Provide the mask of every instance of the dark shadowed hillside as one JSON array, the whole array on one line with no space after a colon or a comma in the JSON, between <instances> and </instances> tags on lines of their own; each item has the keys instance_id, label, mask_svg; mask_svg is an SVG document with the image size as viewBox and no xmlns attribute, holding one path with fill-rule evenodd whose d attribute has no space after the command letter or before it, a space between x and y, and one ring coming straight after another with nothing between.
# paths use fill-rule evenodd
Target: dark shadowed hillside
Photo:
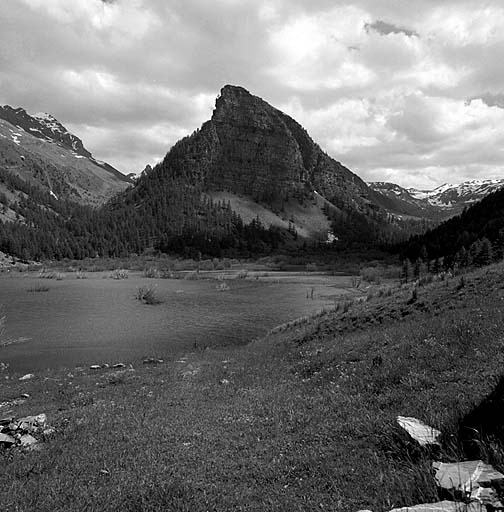
<instances>
[{"instance_id":1,"label":"dark shadowed hillside","mask_svg":"<svg viewBox=\"0 0 504 512\"><path fill-rule=\"evenodd\" d=\"M403 255L411 260L415 260L423 254L430 259L443 259L446 269L454 265L462 266L481 265L487 264L494 259L501 259L504 255L504 190L498 190L467 209L460 215L452 218L422 236L414 237L406 244L401 247Z\"/></svg>"}]
</instances>

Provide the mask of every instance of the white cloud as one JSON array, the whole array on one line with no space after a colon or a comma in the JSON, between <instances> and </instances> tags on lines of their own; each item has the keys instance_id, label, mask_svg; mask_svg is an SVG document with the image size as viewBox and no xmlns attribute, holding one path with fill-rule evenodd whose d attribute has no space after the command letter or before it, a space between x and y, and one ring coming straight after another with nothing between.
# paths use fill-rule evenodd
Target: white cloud
<instances>
[{"instance_id":1,"label":"white cloud","mask_svg":"<svg viewBox=\"0 0 504 512\"><path fill-rule=\"evenodd\" d=\"M416 0L414 10L409 3L386 0L190 0L168 3L163 0L4 0L0 29L0 102L24 107L32 111L49 111L78 134L94 154L127 172L141 170L145 164L159 160L179 137L190 133L210 117L217 91L226 83L241 85L297 118L326 151L366 179L396 181L400 184L428 186L469 178L504 176L503 129L504 69L501 62L504 51L504 6L500 1L456 0Z\"/></svg>"}]
</instances>

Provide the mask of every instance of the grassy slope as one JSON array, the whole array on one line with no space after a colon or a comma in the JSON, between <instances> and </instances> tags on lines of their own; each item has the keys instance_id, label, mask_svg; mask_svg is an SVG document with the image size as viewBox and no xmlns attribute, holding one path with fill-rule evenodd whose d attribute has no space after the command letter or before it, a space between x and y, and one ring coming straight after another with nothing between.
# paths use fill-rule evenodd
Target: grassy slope
<instances>
[{"instance_id":1,"label":"grassy slope","mask_svg":"<svg viewBox=\"0 0 504 512\"><path fill-rule=\"evenodd\" d=\"M445 460L461 457L455 434L460 420L491 391L502 371L504 319L502 313L504 294L504 266L495 266L466 277L463 287L457 278L419 288L417 301L411 302L411 288L400 289L392 296L377 297L336 314L329 314L277 331L266 338L244 347L189 354L184 361L118 372L114 370L50 372L31 381L3 380L0 401L30 392L31 399L15 408L15 415L46 412L57 431L38 452L10 451L0 455L0 501L3 510L69 511L74 510L287 510L331 510L354 511L367 506L376 511L438 498L429 471L430 459L411 444L395 423L396 414L416 416L443 430L446 441L442 454ZM498 452L482 454L503 470Z\"/></svg>"},{"instance_id":2,"label":"grassy slope","mask_svg":"<svg viewBox=\"0 0 504 512\"><path fill-rule=\"evenodd\" d=\"M239 214L245 223L249 223L258 217L264 225L268 227L271 225L287 229L291 219L299 236L306 238L315 238L319 237L323 240L325 240L330 229L330 224L328 219L322 211L322 207L326 201L319 195L316 194L312 202L308 202L302 207L297 201L292 200L284 204L284 210L281 214L277 214L255 202L250 198L236 195L229 192L212 192L208 194L214 201L230 202L232 209Z\"/></svg>"}]
</instances>

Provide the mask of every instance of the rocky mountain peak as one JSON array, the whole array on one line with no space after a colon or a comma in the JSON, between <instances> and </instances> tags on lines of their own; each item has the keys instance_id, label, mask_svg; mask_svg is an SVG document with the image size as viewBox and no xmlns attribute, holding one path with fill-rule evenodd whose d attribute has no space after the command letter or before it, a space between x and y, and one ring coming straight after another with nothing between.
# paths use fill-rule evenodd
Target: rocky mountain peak
<instances>
[{"instance_id":1,"label":"rocky mountain peak","mask_svg":"<svg viewBox=\"0 0 504 512\"><path fill-rule=\"evenodd\" d=\"M312 140L304 128L292 118L240 86L226 85L220 90L211 119L192 135L178 142L171 150L160 165L160 172L166 172L173 177L182 177L213 191L226 191L251 198L255 201L276 209L281 209L286 202L293 198L303 202L317 194L336 206L366 214L372 210L373 214L379 212L380 206L374 202L374 194L361 179L328 155Z\"/></svg>"},{"instance_id":2,"label":"rocky mountain peak","mask_svg":"<svg viewBox=\"0 0 504 512\"><path fill-rule=\"evenodd\" d=\"M85 148L81 140L76 136L70 132L52 115L45 113L40 113L31 115L24 109L20 107L14 108L8 105L0 106L0 118L23 130L33 136L47 141L56 143L61 145L81 156L86 157L91 157L91 153Z\"/></svg>"}]
</instances>

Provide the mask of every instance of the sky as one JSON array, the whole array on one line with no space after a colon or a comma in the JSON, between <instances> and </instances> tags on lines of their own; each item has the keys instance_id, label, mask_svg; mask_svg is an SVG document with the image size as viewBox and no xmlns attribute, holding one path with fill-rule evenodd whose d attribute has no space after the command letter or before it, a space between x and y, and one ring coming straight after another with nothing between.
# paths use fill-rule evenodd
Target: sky
<instances>
[{"instance_id":1,"label":"sky","mask_svg":"<svg viewBox=\"0 0 504 512\"><path fill-rule=\"evenodd\" d=\"M23 108L32 113L49 112L80 138L94 155L126 173L143 171L145 165L158 163L177 140L193 132L211 117L217 95L225 84L240 85L296 119L325 151L367 181L390 181L406 187L427 188L474 179L504 178L504 1L498 0L147 0L3 0L0 21L0 103Z\"/></svg>"}]
</instances>

